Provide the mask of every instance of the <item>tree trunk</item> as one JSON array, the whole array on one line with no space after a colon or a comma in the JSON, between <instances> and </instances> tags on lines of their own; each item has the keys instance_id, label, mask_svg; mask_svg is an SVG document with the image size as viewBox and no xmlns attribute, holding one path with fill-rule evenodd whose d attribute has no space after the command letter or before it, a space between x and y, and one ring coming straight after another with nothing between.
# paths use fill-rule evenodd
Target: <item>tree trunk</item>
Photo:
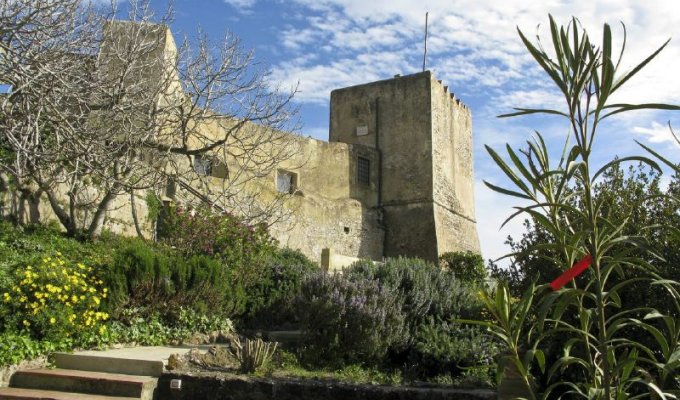
<instances>
[{"instance_id":1,"label":"tree trunk","mask_svg":"<svg viewBox=\"0 0 680 400\"><path fill-rule=\"evenodd\" d=\"M106 193L104 197L100 202L92 218L92 220L88 228L87 233L88 237L93 237L99 234L103 225L104 220L110 204L116 196L115 193L120 188L120 184L114 184L112 188L108 191Z\"/></svg>"},{"instance_id":2,"label":"tree trunk","mask_svg":"<svg viewBox=\"0 0 680 400\"><path fill-rule=\"evenodd\" d=\"M136 232L139 238L146 240L141 229L136 208L136 202L134 194L134 189L130 189L130 199L131 211Z\"/></svg>"},{"instance_id":3,"label":"tree trunk","mask_svg":"<svg viewBox=\"0 0 680 400\"><path fill-rule=\"evenodd\" d=\"M74 220L69 215L58 202L52 190L42 188L45 194L46 194L51 207L53 211L59 220L62 225L67 231L67 235L72 236L76 235L76 229Z\"/></svg>"}]
</instances>

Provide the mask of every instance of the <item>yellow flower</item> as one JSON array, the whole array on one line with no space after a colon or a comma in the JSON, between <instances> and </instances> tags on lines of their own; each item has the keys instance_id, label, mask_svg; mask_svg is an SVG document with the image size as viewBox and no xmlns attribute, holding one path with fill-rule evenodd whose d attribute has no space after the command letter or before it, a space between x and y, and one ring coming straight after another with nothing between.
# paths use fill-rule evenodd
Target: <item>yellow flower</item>
<instances>
[{"instance_id":1,"label":"yellow flower","mask_svg":"<svg viewBox=\"0 0 680 400\"><path fill-rule=\"evenodd\" d=\"M30 327L31 324L27 320L23 320L22 322L24 326L29 327Z\"/></svg>"},{"instance_id":2,"label":"yellow flower","mask_svg":"<svg viewBox=\"0 0 680 400\"><path fill-rule=\"evenodd\" d=\"M56 321L57 320L53 317L51 317L49 321L50 321L50 324L54 324Z\"/></svg>"}]
</instances>

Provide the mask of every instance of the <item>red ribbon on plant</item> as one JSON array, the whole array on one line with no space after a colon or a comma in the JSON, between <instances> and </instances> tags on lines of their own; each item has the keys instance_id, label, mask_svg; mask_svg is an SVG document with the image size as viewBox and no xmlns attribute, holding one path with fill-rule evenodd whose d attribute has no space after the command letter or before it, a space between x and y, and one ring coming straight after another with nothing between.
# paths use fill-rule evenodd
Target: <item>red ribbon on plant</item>
<instances>
[{"instance_id":1,"label":"red ribbon on plant","mask_svg":"<svg viewBox=\"0 0 680 400\"><path fill-rule=\"evenodd\" d=\"M584 271L590 266L592 262L592 258L590 254L588 254L585 256L570 268L557 278L550 283L550 287L555 291L560 289L566 284L582 273Z\"/></svg>"}]
</instances>

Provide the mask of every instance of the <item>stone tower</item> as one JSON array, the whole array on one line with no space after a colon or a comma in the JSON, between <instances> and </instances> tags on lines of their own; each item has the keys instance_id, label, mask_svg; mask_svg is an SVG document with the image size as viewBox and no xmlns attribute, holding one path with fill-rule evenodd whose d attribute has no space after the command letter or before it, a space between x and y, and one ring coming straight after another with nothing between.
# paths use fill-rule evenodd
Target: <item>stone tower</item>
<instances>
[{"instance_id":1,"label":"stone tower","mask_svg":"<svg viewBox=\"0 0 680 400\"><path fill-rule=\"evenodd\" d=\"M473 184L471 113L429 70L421 73L335 90L331 93L330 118L330 141L362 145L376 149L379 155L377 165L372 165L363 160L357 160L358 169L378 169L377 207L382 212L385 232L384 245L384 257L393 257L403 255L416 256L431 260L448 251L480 251L476 227Z\"/></svg>"}]
</instances>

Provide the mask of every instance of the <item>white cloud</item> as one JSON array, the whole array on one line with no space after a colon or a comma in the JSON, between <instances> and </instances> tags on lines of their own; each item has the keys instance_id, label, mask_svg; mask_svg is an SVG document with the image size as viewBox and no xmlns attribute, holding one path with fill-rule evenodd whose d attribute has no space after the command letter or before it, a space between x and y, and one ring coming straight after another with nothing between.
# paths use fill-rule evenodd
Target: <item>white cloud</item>
<instances>
[{"instance_id":1,"label":"white cloud","mask_svg":"<svg viewBox=\"0 0 680 400\"><path fill-rule=\"evenodd\" d=\"M340 87L345 76L356 72L358 68L343 60L350 57L390 52L402 61L405 70L398 70L402 64L393 65L384 77L417 71L422 59L422 40L425 11L430 11L429 67L451 78L452 83L485 87L499 87L510 84L514 87L525 84L514 97L524 95L531 90L537 76L544 79L518 39L515 27L519 25L528 37L533 38L538 31L547 40L547 12L553 12L558 23L567 23L572 15L577 15L595 38L600 34L602 21L610 21L616 31L619 19L627 24L629 35L629 54L621 65L629 68L653 50L652 44L661 44L666 37L680 34L680 17L673 0L651 0L642 4L633 0L621 1L606 0L576 3L556 0L538 3L518 0L469 2L461 0L427 0L416 2L408 0L329 0L321 4L315 0L292 0L316 13L307 20L307 26L292 27L282 33L282 44L301 53L320 50L328 53L323 68L337 78L335 85L308 73L320 64L286 64L286 75L296 75L311 82L306 85L310 97L302 96L302 101L324 97L329 85ZM617 100L653 99L664 101L680 100L680 76L669 65L680 57L680 43L673 43L652 69L630 82L631 89L622 93ZM375 65L362 63L361 67L370 70L359 75L374 75L387 69Z\"/></svg>"},{"instance_id":2,"label":"white cloud","mask_svg":"<svg viewBox=\"0 0 680 400\"><path fill-rule=\"evenodd\" d=\"M225 3L236 9L240 11L245 11L253 7L257 2L257 0L223 0Z\"/></svg>"},{"instance_id":3,"label":"white cloud","mask_svg":"<svg viewBox=\"0 0 680 400\"><path fill-rule=\"evenodd\" d=\"M645 136L649 142L654 143L661 143L668 142L677 143L670 130L668 125L659 123L655 121L652 121L649 127L645 127L637 126L633 127L633 132Z\"/></svg>"}]
</instances>

